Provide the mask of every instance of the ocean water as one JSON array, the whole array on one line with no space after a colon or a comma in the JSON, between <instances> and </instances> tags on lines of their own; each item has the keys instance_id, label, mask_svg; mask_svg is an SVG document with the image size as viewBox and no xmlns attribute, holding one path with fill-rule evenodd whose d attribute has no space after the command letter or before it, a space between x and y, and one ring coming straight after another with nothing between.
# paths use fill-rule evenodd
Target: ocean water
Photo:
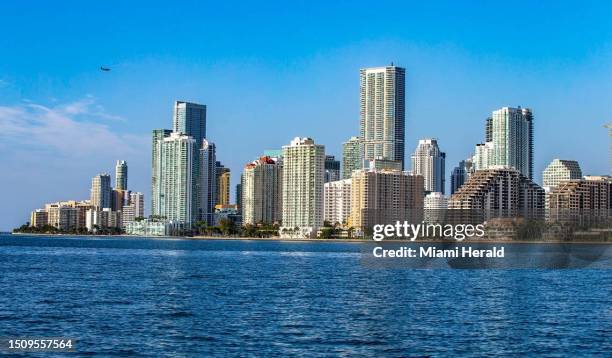
<instances>
[{"instance_id":1,"label":"ocean water","mask_svg":"<svg viewBox=\"0 0 612 358\"><path fill-rule=\"evenodd\" d=\"M612 349L612 271L608 269L539 270L535 269L498 270L444 269L372 269L361 264L361 243L303 243L256 241L211 241L120 238L65 238L0 235L0 337L28 336L67 337L75 338L78 354L181 356L267 356L274 355L415 356L484 355L610 356Z\"/></svg>"}]
</instances>

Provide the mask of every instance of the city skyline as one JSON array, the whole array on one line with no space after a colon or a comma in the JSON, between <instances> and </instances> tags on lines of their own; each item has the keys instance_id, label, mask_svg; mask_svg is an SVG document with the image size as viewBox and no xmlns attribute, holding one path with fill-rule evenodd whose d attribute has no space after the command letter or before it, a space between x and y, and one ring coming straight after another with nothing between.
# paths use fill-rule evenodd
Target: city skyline
<instances>
[{"instance_id":1,"label":"city skyline","mask_svg":"<svg viewBox=\"0 0 612 358\"><path fill-rule=\"evenodd\" d=\"M174 100L193 101L207 106L207 134L219 149L217 157L234 173L240 173L244 165L265 149L282 147L296 136L307 136L326 146L326 154L342 158L341 144L358 133L358 71L362 68L388 65L392 62L406 69L406 112L405 159L421 138L437 137L447 154L446 188L448 193L449 170L473 153L473 146L484 138L484 119L499 107L525 105L535 112L535 181L541 185L541 171L555 158L578 160L585 174L609 174L607 155L609 137L602 125L609 120L611 86L600 79L609 78L606 60L612 57L609 45L610 28L596 16L607 9L581 8L576 12L589 14L590 24L598 24L599 35L587 35L587 43L578 44L576 37L562 35L577 28L575 13L565 9L556 18L563 26L557 26L552 44L539 35L523 44L525 29L514 35L497 28L476 47L472 41L482 32L446 38L431 32L419 39L392 25L342 34L336 41L307 42L303 50L291 47L286 59L278 53L266 57L260 52L248 53L246 45L231 53L226 50L211 59L199 60L201 47L186 47L186 60L178 60L179 49L171 46L166 55L147 42L134 51L127 51L122 41L124 54L113 53L100 56L96 61L108 62L113 71L105 75L96 70L100 64L75 56L76 66L61 66L64 56L52 51L43 64L34 58L8 55L0 66L0 145L3 150L0 159L12 176L0 179L3 186L12 188L21 195L7 198L17 205L0 207L0 230L9 230L23 222L24 215L41 204L71 198L87 198L91 177L100 172L114 173L113 162L121 159L130 163L130 189L150 193L150 129L168 127ZM18 33L5 44L8 49L15 40L27 40L32 33ZM495 11L489 7L469 16L482 16ZM332 33L329 23L320 18L314 20L327 25L321 31ZM356 19L362 14L353 8L346 17ZM536 7L528 16L536 17L546 9ZM542 44L519 53L539 39ZM499 90L491 91L490 83L499 83ZM239 179L239 175L232 175L232 189ZM166 83L171 75L177 75L169 87ZM17 54L28 53L23 47L17 47ZM545 24L526 26L543 30ZM134 98L129 97L137 90L144 93ZM239 97L241 106L229 104ZM154 74L153 79L144 80L146 74ZM34 184L42 176L46 182ZM578 122L580 126L577 137L575 127ZM75 147L83 154L72 153ZM66 31L61 27L52 31Z\"/></svg>"}]
</instances>

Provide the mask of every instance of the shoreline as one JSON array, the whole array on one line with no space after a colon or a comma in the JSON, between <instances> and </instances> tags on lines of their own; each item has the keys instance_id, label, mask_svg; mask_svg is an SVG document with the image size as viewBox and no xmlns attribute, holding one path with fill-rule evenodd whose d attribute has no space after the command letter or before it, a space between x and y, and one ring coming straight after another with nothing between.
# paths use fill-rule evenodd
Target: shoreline
<instances>
[{"instance_id":1,"label":"shoreline","mask_svg":"<svg viewBox=\"0 0 612 358\"><path fill-rule=\"evenodd\" d=\"M368 243L372 244L395 243L415 244L428 243L479 244L477 243L492 244L612 244L612 241L590 240L577 240L573 241L555 240L536 240L532 241L524 240L514 240L486 239L467 241L469 240L458 241L426 239L422 240L387 240L377 241L365 239L283 239L279 237L264 238L244 237L193 236L153 236L131 235L103 235L81 234L54 234L32 233L7 233L7 235L12 235L60 237L110 238L117 238L121 237L143 239L178 240L226 241L258 241L281 242L300 242L311 243L315 242L324 243Z\"/></svg>"}]
</instances>

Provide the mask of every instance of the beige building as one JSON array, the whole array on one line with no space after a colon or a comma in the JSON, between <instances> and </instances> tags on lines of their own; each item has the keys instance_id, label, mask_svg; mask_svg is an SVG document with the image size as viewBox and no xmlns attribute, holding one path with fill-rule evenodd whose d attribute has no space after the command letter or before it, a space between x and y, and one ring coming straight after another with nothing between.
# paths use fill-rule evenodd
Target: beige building
<instances>
[{"instance_id":1,"label":"beige building","mask_svg":"<svg viewBox=\"0 0 612 358\"><path fill-rule=\"evenodd\" d=\"M547 205L548 219L553 221L574 220L586 221L603 218L610 218L612 215L612 178L604 176L587 176L582 179L577 179L561 182L547 194Z\"/></svg>"},{"instance_id":2,"label":"beige building","mask_svg":"<svg viewBox=\"0 0 612 358\"><path fill-rule=\"evenodd\" d=\"M323 224L324 178L324 171L325 149L323 145L315 144L314 139L295 137L288 146L283 146L282 225L280 232L281 237L292 238L314 237L319 229Z\"/></svg>"},{"instance_id":3,"label":"beige building","mask_svg":"<svg viewBox=\"0 0 612 358\"><path fill-rule=\"evenodd\" d=\"M462 187L456 193L452 195L448 203L449 209L473 210L475 215L483 215L485 219L499 217L514 217L541 218L544 214L544 190L516 169L499 166L495 166L488 169L476 171Z\"/></svg>"},{"instance_id":4,"label":"beige building","mask_svg":"<svg viewBox=\"0 0 612 358\"><path fill-rule=\"evenodd\" d=\"M324 220L332 224L337 224L346 225L350 216L351 204L351 185L352 179L344 179L325 183L324 188Z\"/></svg>"},{"instance_id":5,"label":"beige building","mask_svg":"<svg viewBox=\"0 0 612 358\"><path fill-rule=\"evenodd\" d=\"M223 167L221 168L217 168L217 201L216 205L230 205L230 169Z\"/></svg>"},{"instance_id":6,"label":"beige building","mask_svg":"<svg viewBox=\"0 0 612 358\"><path fill-rule=\"evenodd\" d=\"M582 173L579 165L577 161L571 160L554 159L543 172L543 187L548 190L552 190L556 186L565 181L581 179Z\"/></svg>"},{"instance_id":7,"label":"beige building","mask_svg":"<svg viewBox=\"0 0 612 358\"><path fill-rule=\"evenodd\" d=\"M409 174L405 172L394 170L361 170L354 172L352 177L351 194L351 209L349 221L350 226L366 231L376 224L393 224L397 221L407 221L413 223L421 223L423 215L424 181L422 176Z\"/></svg>"},{"instance_id":8,"label":"beige building","mask_svg":"<svg viewBox=\"0 0 612 358\"><path fill-rule=\"evenodd\" d=\"M263 156L245 166L242 177L242 189L241 194L242 198L242 223L245 225L253 225L261 223L271 223L280 222L282 218L282 182L283 166L273 159L267 156Z\"/></svg>"},{"instance_id":9,"label":"beige building","mask_svg":"<svg viewBox=\"0 0 612 358\"><path fill-rule=\"evenodd\" d=\"M33 227L42 227L48 224L48 214L46 210L44 209L37 209L31 212L30 221L30 226Z\"/></svg>"}]
</instances>

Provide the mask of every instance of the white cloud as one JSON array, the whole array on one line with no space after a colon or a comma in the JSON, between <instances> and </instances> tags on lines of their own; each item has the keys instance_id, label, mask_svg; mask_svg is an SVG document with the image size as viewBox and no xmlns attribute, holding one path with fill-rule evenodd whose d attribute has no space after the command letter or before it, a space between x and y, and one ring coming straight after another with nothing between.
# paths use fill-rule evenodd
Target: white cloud
<instances>
[{"instance_id":1,"label":"white cloud","mask_svg":"<svg viewBox=\"0 0 612 358\"><path fill-rule=\"evenodd\" d=\"M51 151L55 155L66 157L73 157L96 156L103 153L107 155L127 155L142 151L142 147L147 141L148 137L121 133L111 129L108 120L117 120L124 121L121 117L109 114L90 95L84 98L70 103L55 105L51 107L31 102L13 106L0 106L0 145L10 143L13 150L20 152L35 150Z\"/></svg>"}]
</instances>

